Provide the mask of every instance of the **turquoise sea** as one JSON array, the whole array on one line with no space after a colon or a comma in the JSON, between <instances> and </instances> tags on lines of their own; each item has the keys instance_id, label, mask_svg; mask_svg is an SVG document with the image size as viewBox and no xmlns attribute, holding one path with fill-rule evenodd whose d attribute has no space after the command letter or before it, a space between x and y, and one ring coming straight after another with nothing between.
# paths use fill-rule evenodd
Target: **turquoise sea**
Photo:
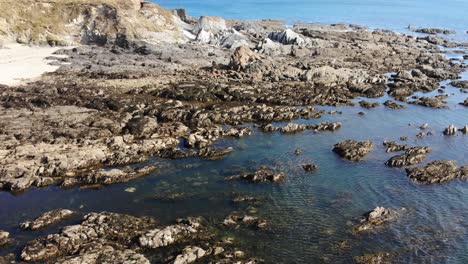
<instances>
[{"instance_id":1,"label":"turquoise sea","mask_svg":"<svg viewBox=\"0 0 468 264\"><path fill-rule=\"evenodd\" d=\"M374 28L384 28L402 32L409 24L418 27L443 27L452 29L458 32L456 37L468 42L468 0L462 0L289 0L285 1L275 0L238 0L234 1L222 0L151 0L154 2L168 8L186 8L192 16L210 15L221 16L227 18L253 20L268 18L284 19L291 23L298 21L320 23L352 23L365 25Z\"/></svg>"}]
</instances>

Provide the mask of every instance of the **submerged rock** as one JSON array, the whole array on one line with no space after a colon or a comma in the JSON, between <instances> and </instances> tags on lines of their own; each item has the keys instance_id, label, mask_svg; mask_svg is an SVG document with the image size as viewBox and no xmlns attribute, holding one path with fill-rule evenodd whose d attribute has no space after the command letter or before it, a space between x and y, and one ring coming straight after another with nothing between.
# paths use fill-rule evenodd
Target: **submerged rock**
<instances>
[{"instance_id":1,"label":"submerged rock","mask_svg":"<svg viewBox=\"0 0 468 264\"><path fill-rule=\"evenodd\" d=\"M464 167L458 168L456 162L452 160L437 160L430 163L424 166L420 167L408 168L406 169L407 175L411 180L420 183L427 184L440 183L448 181L455 179L464 179L468 177L468 167Z\"/></svg>"},{"instance_id":2,"label":"submerged rock","mask_svg":"<svg viewBox=\"0 0 468 264\"><path fill-rule=\"evenodd\" d=\"M361 160L371 151L373 147L373 143L370 141L364 141L346 140L335 145L333 149L333 151L342 157L349 160L353 161L357 161Z\"/></svg>"},{"instance_id":3,"label":"submerged rock","mask_svg":"<svg viewBox=\"0 0 468 264\"><path fill-rule=\"evenodd\" d=\"M47 226L50 225L57 223L73 215L75 212L72 211L67 209L57 209L55 210L49 211L42 214L39 217L32 221L28 221L20 224L20 227L24 230L37 230Z\"/></svg>"},{"instance_id":4,"label":"submerged rock","mask_svg":"<svg viewBox=\"0 0 468 264\"><path fill-rule=\"evenodd\" d=\"M467 106L468 108L468 98L463 101L465 102L460 103L460 105Z\"/></svg>"},{"instance_id":5,"label":"submerged rock","mask_svg":"<svg viewBox=\"0 0 468 264\"><path fill-rule=\"evenodd\" d=\"M252 183L269 182L278 183L284 180L286 176L286 175L282 173L278 173L266 168L263 168L253 173L246 173L225 178L228 180L241 179L246 180Z\"/></svg>"},{"instance_id":6,"label":"submerged rock","mask_svg":"<svg viewBox=\"0 0 468 264\"><path fill-rule=\"evenodd\" d=\"M192 246L188 246L183 249L183 251L176 258L173 264L187 264L192 263L200 259L205 256L207 252L201 248L200 247Z\"/></svg>"},{"instance_id":7,"label":"submerged rock","mask_svg":"<svg viewBox=\"0 0 468 264\"><path fill-rule=\"evenodd\" d=\"M375 209L364 214L360 221L360 223L355 227L355 231L358 232L366 231L374 229L390 221L395 219L399 214L400 213L396 210L382 207L376 207Z\"/></svg>"},{"instance_id":8,"label":"submerged rock","mask_svg":"<svg viewBox=\"0 0 468 264\"><path fill-rule=\"evenodd\" d=\"M395 156L391 158L385 163L387 166L394 167L401 167L413 165L422 162L426 157L429 152L431 152L431 148L429 147L412 147L408 149L407 149L405 153L405 154Z\"/></svg>"},{"instance_id":9,"label":"submerged rock","mask_svg":"<svg viewBox=\"0 0 468 264\"><path fill-rule=\"evenodd\" d=\"M360 256L353 257L357 264L390 264L394 263L394 261L393 256L389 253L379 253L375 254L367 254Z\"/></svg>"}]
</instances>

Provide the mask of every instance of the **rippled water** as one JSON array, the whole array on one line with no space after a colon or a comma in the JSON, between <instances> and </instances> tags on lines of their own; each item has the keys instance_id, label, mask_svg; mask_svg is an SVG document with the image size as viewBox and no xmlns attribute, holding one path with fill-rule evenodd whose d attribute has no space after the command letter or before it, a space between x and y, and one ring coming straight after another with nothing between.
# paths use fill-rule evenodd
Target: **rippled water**
<instances>
[{"instance_id":1,"label":"rippled water","mask_svg":"<svg viewBox=\"0 0 468 264\"><path fill-rule=\"evenodd\" d=\"M263 258L270 263L346 263L351 261L353 256L384 251L399 252L399 262L428 263L468 263L468 182L455 181L444 184L428 186L410 183L403 169L388 168L383 164L394 154L386 153L381 143L385 140L398 140L400 136L408 136L410 145L430 146L434 149L425 162L440 159L455 159L460 165L468 164L468 135L442 136L443 129L452 123L459 126L468 124L468 110L459 104L468 96L455 88L448 86L447 93L452 95L448 99L450 109L433 109L411 105L401 110L392 110L382 107L368 110L360 107L318 108L328 110L341 110L343 115L325 115L319 120L297 120L301 123L315 123L325 120L343 122L343 127L335 132L305 132L292 135L268 134L256 130L252 136L239 139L224 139L216 144L233 146L236 150L224 159L213 161L192 158L176 161L153 159L147 163L162 163L163 168L149 176L124 184L117 184L97 190L75 188L70 190L63 190L57 187L34 189L16 196L4 192L0 192L0 228L9 231L15 240L8 246L0 251L0 255L13 250L19 251L28 239L58 231L63 225L79 222L78 217L37 232L22 232L17 228L20 222L33 218L45 211L57 208L77 209L83 212L104 211L153 216L163 223L168 223L178 217L202 215L218 223L231 212L241 207L230 202L233 193L253 195L262 198L262 203L255 206L259 215L269 220L271 227L269 231L227 230L227 234L237 236L253 255ZM398 208L403 207L408 208L408 214L377 233L356 236L352 232L352 225L360 215L377 206ZM249 184L242 182L224 182L224 177L242 172L253 171L262 165L269 165L286 173L288 177L283 184ZM349 162L341 159L331 151L334 144L345 139L372 140L376 146L363 162ZM188 198L184 200L169 202L156 199L154 195L184 193ZM416 140L422 123L428 123L435 135ZM311 161L320 167L317 171L305 174L300 165ZM298 148L303 150L302 155L296 156L292 153ZM128 187L136 187L135 193L124 192ZM386 101L387 96L370 101ZM453 57L461 57L456 54L449 54ZM365 116L357 115L361 110ZM462 77L468 79L467 72Z\"/></svg>"},{"instance_id":2,"label":"rippled water","mask_svg":"<svg viewBox=\"0 0 468 264\"><path fill-rule=\"evenodd\" d=\"M404 31L409 24L418 27L443 27L452 29L457 31L457 35L452 36L462 41L468 41L468 15L468 1L464 0L346 0L290 0L286 1L276 0L239 0L235 1L221 0L151 0L167 8L185 8L195 17L203 15L213 15L236 19L246 19L251 20L269 18L275 18L284 19L290 22L298 21L320 23L354 23L366 25L372 28L383 28L398 31Z\"/></svg>"}]
</instances>

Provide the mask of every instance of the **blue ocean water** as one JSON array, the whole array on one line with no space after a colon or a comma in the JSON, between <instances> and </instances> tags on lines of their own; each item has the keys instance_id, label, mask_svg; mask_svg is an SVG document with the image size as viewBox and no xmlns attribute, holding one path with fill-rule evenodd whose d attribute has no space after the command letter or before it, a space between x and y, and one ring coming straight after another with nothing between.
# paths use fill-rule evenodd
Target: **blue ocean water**
<instances>
[{"instance_id":1,"label":"blue ocean water","mask_svg":"<svg viewBox=\"0 0 468 264\"><path fill-rule=\"evenodd\" d=\"M352 23L365 25L371 28L383 28L398 31L402 31L409 25L420 27L443 27L458 31L456 37L468 41L468 0L289 0L285 1L275 0L238 0L234 1L226 0L151 0L166 8L186 8L192 16L211 15L221 16L227 18L253 20L268 18L284 19L290 22L298 21L320 23Z\"/></svg>"}]
</instances>

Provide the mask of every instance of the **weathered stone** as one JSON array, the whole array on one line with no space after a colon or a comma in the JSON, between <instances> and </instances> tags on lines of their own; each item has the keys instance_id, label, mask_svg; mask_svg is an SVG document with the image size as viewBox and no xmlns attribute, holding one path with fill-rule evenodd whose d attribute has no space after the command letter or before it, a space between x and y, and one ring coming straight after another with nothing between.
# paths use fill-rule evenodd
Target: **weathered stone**
<instances>
[{"instance_id":1,"label":"weathered stone","mask_svg":"<svg viewBox=\"0 0 468 264\"><path fill-rule=\"evenodd\" d=\"M39 217L32 221L27 221L23 223L21 223L20 227L25 230L37 230L47 226L50 225L57 223L69 217L74 214L74 212L70 210L66 209L57 209L55 210L49 211L40 215Z\"/></svg>"},{"instance_id":2,"label":"weathered stone","mask_svg":"<svg viewBox=\"0 0 468 264\"><path fill-rule=\"evenodd\" d=\"M333 149L333 151L342 157L349 160L353 161L357 161L361 160L371 151L373 147L373 143L370 141L362 141L346 140L335 145Z\"/></svg>"},{"instance_id":3,"label":"weathered stone","mask_svg":"<svg viewBox=\"0 0 468 264\"><path fill-rule=\"evenodd\" d=\"M468 175L468 171L467 167L458 168L455 161L445 160L437 160L430 163L426 165L421 167L407 168L406 171L409 178L413 181L426 184L441 183L455 179L465 179Z\"/></svg>"}]
</instances>

